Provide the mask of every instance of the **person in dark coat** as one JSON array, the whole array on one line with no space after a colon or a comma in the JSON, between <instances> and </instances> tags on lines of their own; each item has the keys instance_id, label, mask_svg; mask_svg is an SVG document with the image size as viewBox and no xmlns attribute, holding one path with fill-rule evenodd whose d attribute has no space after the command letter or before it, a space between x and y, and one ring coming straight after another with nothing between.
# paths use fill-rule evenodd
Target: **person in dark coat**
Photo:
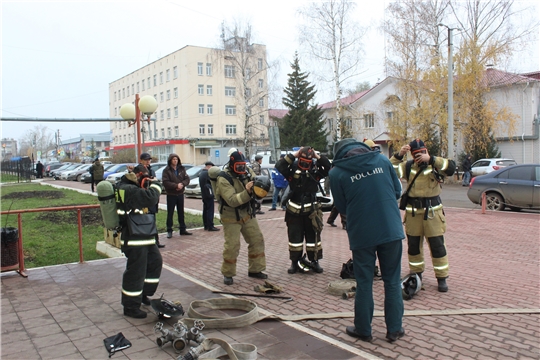
<instances>
[{"instance_id":1,"label":"person in dark coat","mask_svg":"<svg viewBox=\"0 0 540 360\"><path fill-rule=\"evenodd\" d=\"M389 159L379 152L372 151L368 145L350 138L336 142L334 146L334 155L333 168L330 172L330 185L335 205L340 213L347 215L347 230L350 248L353 255L353 267L356 283L354 326L346 326L346 334L371 343L373 338L371 324L374 310L373 289L373 277L376 259L378 258L385 290L384 311L387 330L386 339L392 342L404 336L405 332L402 326L402 321L404 310L400 278L402 249L402 241L405 237L397 201L401 195L401 184Z\"/></svg>"},{"instance_id":2,"label":"person in dark coat","mask_svg":"<svg viewBox=\"0 0 540 360\"><path fill-rule=\"evenodd\" d=\"M43 178L43 173L44 167L42 163L39 160L36 165L36 178Z\"/></svg>"},{"instance_id":3,"label":"person in dark coat","mask_svg":"<svg viewBox=\"0 0 540 360\"><path fill-rule=\"evenodd\" d=\"M181 163L180 158L177 154L173 153L169 155L168 162L168 166L163 170L162 179L164 188L165 186L167 197L167 219L166 223L167 229L167 238L171 238L173 231L173 219L175 207L177 211L178 220L180 231L180 235L191 235L193 234L187 231L184 216L184 195L185 187L189 184L190 180L189 175L187 175L185 167Z\"/></svg>"},{"instance_id":4,"label":"person in dark coat","mask_svg":"<svg viewBox=\"0 0 540 360\"><path fill-rule=\"evenodd\" d=\"M469 154L467 154L465 159L462 164L463 174L462 186L469 186L470 181L472 176L472 156Z\"/></svg>"},{"instance_id":5,"label":"person in dark coat","mask_svg":"<svg viewBox=\"0 0 540 360\"><path fill-rule=\"evenodd\" d=\"M215 227L213 223L214 215L214 195L211 183L208 174L208 169L215 165L209 161L205 163L205 168L201 172L199 176L199 183L201 190L201 194L203 205L203 212L202 216L203 218L204 230L209 231L219 231L219 229Z\"/></svg>"}]
</instances>

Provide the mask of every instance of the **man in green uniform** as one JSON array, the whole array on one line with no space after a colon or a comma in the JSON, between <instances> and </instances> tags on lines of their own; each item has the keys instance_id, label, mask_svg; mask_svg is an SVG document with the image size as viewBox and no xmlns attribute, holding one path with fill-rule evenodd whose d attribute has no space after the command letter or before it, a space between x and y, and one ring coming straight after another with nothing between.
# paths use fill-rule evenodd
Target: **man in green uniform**
<instances>
[{"instance_id":1,"label":"man in green uniform","mask_svg":"<svg viewBox=\"0 0 540 360\"><path fill-rule=\"evenodd\" d=\"M441 186L445 176L452 176L455 170L455 163L447 159L429 154L422 140L417 139L402 147L399 152L394 154L390 159L399 178L406 179L408 184L413 183L408 193L409 196L404 219L408 244L408 255L410 271L421 276L425 268L423 249L423 238L425 237L430 247L433 267L438 283L438 291L447 293L448 287L446 282L449 272L449 263L444 238L444 234L446 230L446 221L442 203L440 198ZM414 160L404 161L404 156L410 151Z\"/></svg>"},{"instance_id":2,"label":"man in green uniform","mask_svg":"<svg viewBox=\"0 0 540 360\"><path fill-rule=\"evenodd\" d=\"M240 248L240 233L248 245L248 276L260 279L266 279L267 275L262 272L266 267L264 239L255 216L253 189L255 175L253 171L247 167L245 159L240 151L235 151L230 156L228 166L217 176L215 196L218 200L225 238L221 271L224 277L224 284L233 285L233 278L236 274L236 264Z\"/></svg>"}]
</instances>

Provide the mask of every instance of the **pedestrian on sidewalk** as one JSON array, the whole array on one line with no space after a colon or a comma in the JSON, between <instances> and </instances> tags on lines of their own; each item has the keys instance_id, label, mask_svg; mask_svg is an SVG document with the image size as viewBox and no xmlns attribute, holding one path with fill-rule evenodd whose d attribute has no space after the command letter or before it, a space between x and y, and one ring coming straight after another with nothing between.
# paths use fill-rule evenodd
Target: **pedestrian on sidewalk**
<instances>
[{"instance_id":1,"label":"pedestrian on sidewalk","mask_svg":"<svg viewBox=\"0 0 540 360\"><path fill-rule=\"evenodd\" d=\"M472 158L471 154L467 154L465 159L462 164L463 176L462 182L462 186L469 186L470 181L472 176Z\"/></svg>"},{"instance_id":2,"label":"pedestrian on sidewalk","mask_svg":"<svg viewBox=\"0 0 540 360\"><path fill-rule=\"evenodd\" d=\"M259 279L267 279L268 275L262 272L266 269L265 247L264 238L255 215L255 210L253 204L253 190L255 174L252 169L247 166L246 161L242 153L234 150L230 155L228 163L224 170L217 177L215 188L215 196L220 204L220 213L225 238L221 271L224 277L224 285L233 285L233 278L236 274L236 264L240 249L240 233L248 245L248 276Z\"/></svg>"},{"instance_id":3,"label":"pedestrian on sidewalk","mask_svg":"<svg viewBox=\"0 0 540 360\"><path fill-rule=\"evenodd\" d=\"M452 176L456 167L454 161L437 156L430 155L423 141L418 138L403 146L390 159L399 177L407 180L407 184L413 183L408 192L408 201L405 211L404 222L407 236L409 267L410 271L419 275L421 279L425 266L423 247L423 241L425 236L430 247L432 262L438 285L438 292L448 292L448 287L446 280L449 275L449 262L444 237L446 229L446 221L440 196L442 189L441 184L446 176ZM404 156L410 151L414 160L405 161Z\"/></svg>"},{"instance_id":4,"label":"pedestrian on sidewalk","mask_svg":"<svg viewBox=\"0 0 540 360\"><path fill-rule=\"evenodd\" d=\"M182 164L180 158L177 154L173 153L168 156L168 166L163 170L162 177L163 185L166 189L167 209L167 218L166 222L167 230L167 238L171 238L173 231L173 220L175 209L176 208L180 232L180 235L192 235L192 233L187 231L184 215L184 195L185 187L189 184L190 180L189 175L187 175L185 167Z\"/></svg>"},{"instance_id":5,"label":"pedestrian on sidewalk","mask_svg":"<svg viewBox=\"0 0 540 360\"><path fill-rule=\"evenodd\" d=\"M94 192L94 186L97 186L100 182L104 180L104 168L99 159L100 158L96 158L93 163L89 170L92 176L91 181L92 179L92 192Z\"/></svg>"},{"instance_id":6,"label":"pedestrian on sidewalk","mask_svg":"<svg viewBox=\"0 0 540 360\"><path fill-rule=\"evenodd\" d=\"M332 179L330 184L335 204L340 214L346 214L348 221L347 233L353 257L353 269L356 282L356 290L354 312L354 326L346 326L346 334L370 343L373 339L371 325L374 311L373 286L376 259L378 258L385 290L384 312L387 331L386 338L390 343L404 336L405 332L402 326L402 321L404 310L400 278L402 249L402 240L405 236L397 203L401 193L401 185L389 160L379 152L371 151L369 146L354 139L348 138L337 142L334 146L334 155L333 167L328 176Z\"/></svg>"},{"instance_id":7,"label":"pedestrian on sidewalk","mask_svg":"<svg viewBox=\"0 0 540 360\"><path fill-rule=\"evenodd\" d=\"M208 172L209 169L215 165L209 161L205 163L205 168L201 172L199 176L199 183L201 191L201 196L203 204L202 219L203 217L204 230L209 231L219 231L219 229L215 227L213 222L214 218L214 195Z\"/></svg>"},{"instance_id":8,"label":"pedestrian on sidewalk","mask_svg":"<svg viewBox=\"0 0 540 360\"><path fill-rule=\"evenodd\" d=\"M283 196L288 185L288 182L282 174L275 168L271 170L271 177L273 182L274 190L272 200L272 206L270 211L275 211L277 207L279 198L281 194L281 201L280 206L283 210L287 210L283 201ZM281 155L280 159L281 159L286 155Z\"/></svg>"}]
</instances>

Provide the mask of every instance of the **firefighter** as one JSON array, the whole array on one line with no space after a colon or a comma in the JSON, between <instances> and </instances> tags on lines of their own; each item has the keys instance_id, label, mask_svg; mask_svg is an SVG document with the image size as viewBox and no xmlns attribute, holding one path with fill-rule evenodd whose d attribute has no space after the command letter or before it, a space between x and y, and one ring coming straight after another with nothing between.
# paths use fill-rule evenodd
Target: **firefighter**
<instances>
[{"instance_id":1,"label":"firefighter","mask_svg":"<svg viewBox=\"0 0 540 360\"><path fill-rule=\"evenodd\" d=\"M236 274L236 264L240 249L240 233L248 245L248 276L260 279L267 279L267 275L263 272L266 268L266 264L264 238L255 216L255 203L253 195L253 190L255 174L247 165L242 153L237 150L231 153L227 167L217 176L215 196L219 204L219 210L225 238L221 271L224 277L224 284L233 285L233 278Z\"/></svg>"},{"instance_id":2,"label":"firefighter","mask_svg":"<svg viewBox=\"0 0 540 360\"><path fill-rule=\"evenodd\" d=\"M322 228L322 211L316 196L321 187L319 181L327 176L331 167L330 161L324 156L320 155L311 147L305 146L294 152L288 154L277 162L275 167L289 181L289 195L285 202L286 208L285 221L287 226L289 245L289 254L292 264L288 271L289 275L300 271L299 262L303 257L304 240L306 244L306 254L309 261L308 267L317 273L322 273L323 269L318 262L323 256L320 235Z\"/></svg>"},{"instance_id":3,"label":"firefighter","mask_svg":"<svg viewBox=\"0 0 540 360\"><path fill-rule=\"evenodd\" d=\"M455 170L455 163L451 160L429 154L422 140L416 139L409 144L402 146L399 152L394 154L390 159L399 177L413 183L409 191L409 198L405 212L404 219L408 244L408 250L409 268L412 273L417 273L421 277L425 267L423 248L423 239L426 238L430 248L433 267L438 283L438 292L448 292L448 286L446 282L449 272L449 263L443 234L446 230L446 221L440 196L441 190L441 184L446 176L452 176ZM404 156L410 151L414 160L404 161Z\"/></svg>"},{"instance_id":4,"label":"firefighter","mask_svg":"<svg viewBox=\"0 0 540 360\"><path fill-rule=\"evenodd\" d=\"M122 304L124 308L124 315L135 318L146 318L147 313L140 309L141 302L149 306L151 301L148 297L153 295L157 289L162 268L162 258L156 243L154 233L141 236L132 235L129 230L126 217L129 212L138 213L148 213L148 209L152 208L158 203L162 189L160 182L151 178L149 187L142 187L144 179L149 179L148 169L141 163L130 172L123 176L117 185L118 191L118 207L123 215L120 217L122 229L121 236L121 249L127 258L126 269L123 275L122 286Z\"/></svg>"}]
</instances>

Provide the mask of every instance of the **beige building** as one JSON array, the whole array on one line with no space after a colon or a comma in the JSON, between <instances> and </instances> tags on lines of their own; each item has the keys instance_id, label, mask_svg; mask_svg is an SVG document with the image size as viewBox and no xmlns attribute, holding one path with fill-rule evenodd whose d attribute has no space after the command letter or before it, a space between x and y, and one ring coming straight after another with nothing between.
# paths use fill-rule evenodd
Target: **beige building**
<instances>
[{"instance_id":1,"label":"beige building","mask_svg":"<svg viewBox=\"0 0 540 360\"><path fill-rule=\"evenodd\" d=\"M232 50L227 51L194 46L186 46L109 84L110 110L110 118L120 118L120 108L124 103L135 103L135 93L141 96L152 95L158 101L158 108L152 117L156 119L143 125L143 149L160 161L166 161L170 153L178 153L182 162L198 165L210 160L217 164L227 163L227 152L230 147L244 148L244 137L249 138L248 145L252 147L256 141L260 142L268 139L268 111L266 46L252 44L248 54ZM134 148L136 139L135 126L129 127L126 121L111 122L111 153L124 149Z\"/></svg>"}]
</instances>

